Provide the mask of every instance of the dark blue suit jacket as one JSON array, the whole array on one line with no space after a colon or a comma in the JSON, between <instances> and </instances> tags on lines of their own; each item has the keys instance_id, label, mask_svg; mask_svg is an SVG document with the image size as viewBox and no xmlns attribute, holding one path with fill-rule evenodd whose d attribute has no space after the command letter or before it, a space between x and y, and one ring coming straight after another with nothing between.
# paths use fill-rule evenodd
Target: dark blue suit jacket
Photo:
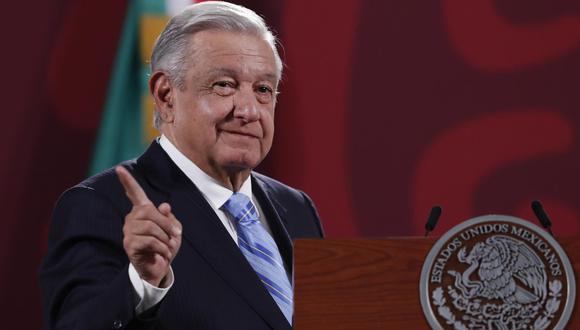
<instances>
[{"instance_id":1,"label":"dark blue suit jacket","mask_svg":"<svg viewBox=\"0 0 580 330\"><path fill-rule=\"evenodd\" d=\"M175 283L161 303L143 315L135 316L135 296L128 275L128 259L122 245L124 218L132 206L112 169L88 179L64 193L56 205L49 237L49 248L40 272L40 280L43 296L45 327L49 329L240 329L290 329L289 324L201 193L170 159L155 141L138 160L124 163L138 181L154 204L169 202L175 215L183 224L183 236L181 248L172 265L175 276ZM267 218L285 264L292 268L292 238L322 238L322 230L317 213L310 199L303 193L257 173L252 173L253 191Z\"/></svg>"}]
</instances>

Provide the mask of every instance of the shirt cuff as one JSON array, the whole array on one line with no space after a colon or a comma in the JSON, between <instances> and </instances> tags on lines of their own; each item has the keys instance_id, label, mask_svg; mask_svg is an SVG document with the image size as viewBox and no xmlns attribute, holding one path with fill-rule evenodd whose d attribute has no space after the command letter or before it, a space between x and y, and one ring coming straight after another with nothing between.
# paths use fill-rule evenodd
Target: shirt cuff
<instances>
[{"instance_id":1,"label":"shirt cuff","mask_svg":"<svg viewBox=\"0 0 580 330\"><path fill-rule=\"evenodd\" d=\"M156 287L141 278L132 264L129 264L129 277L135 293L135 310L137 315L141 314L159 303L165 296L174 283L174 276L171 266L165 281L168 284L163 288Z\"/></svg>"}]
</instances>

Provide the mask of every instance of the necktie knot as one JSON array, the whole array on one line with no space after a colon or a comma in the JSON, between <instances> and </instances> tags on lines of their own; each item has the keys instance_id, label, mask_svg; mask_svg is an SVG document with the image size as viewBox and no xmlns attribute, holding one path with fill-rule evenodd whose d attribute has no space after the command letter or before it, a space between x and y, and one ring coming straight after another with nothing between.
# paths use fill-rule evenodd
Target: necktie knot
<instances>
[{"instance_id":1,"label":"necktie knot","mask_svg":"<svg viewBox=\"0 0 580 330\"><path fill-rule=\"evenodd\" d=\"M241 193L236 192L224 203L223 207L224 211L228 213L235 221L236 225L249 226L258 223L259 219L256 209L254 205L249 197Z\"/></svg>"}]
</instances>

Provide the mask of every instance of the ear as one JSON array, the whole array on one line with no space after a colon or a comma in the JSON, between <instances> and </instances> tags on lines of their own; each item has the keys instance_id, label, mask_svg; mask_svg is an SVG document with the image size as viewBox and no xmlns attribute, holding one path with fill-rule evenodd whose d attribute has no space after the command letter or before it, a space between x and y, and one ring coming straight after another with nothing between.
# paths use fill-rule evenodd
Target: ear
<instances>
[{"instance_id":1,"label":"ear","mask_svg":"<svg viewBox=\"0 0 580 330\"><path fill-rule=\"evenodd\" d=\"M156 71L151 76L149 80L149 85L150 91L154 99L156 112L158 111L163 122L168 123L173 122L174 118L174 88L169 78L168 74L162 71Z\"/></svg>"}]
</instances>

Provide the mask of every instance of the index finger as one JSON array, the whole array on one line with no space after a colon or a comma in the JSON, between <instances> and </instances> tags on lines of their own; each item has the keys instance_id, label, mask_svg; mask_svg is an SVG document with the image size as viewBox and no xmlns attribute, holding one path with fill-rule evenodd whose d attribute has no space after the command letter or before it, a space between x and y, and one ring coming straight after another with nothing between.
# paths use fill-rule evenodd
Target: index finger
<instances>
[{"instance_id":1,"label":"index finger","mask_svg":"<svg viewBox=\"0 0 580 330\"><path fill-rule=\"evenodd\" d=\"M126 194L134 206L147 205L153 203L147 198L146 194L142 188L129 172L122 166L117 166L115 169L119 179L125 190Z\"/></svg>"}]
</instances>

